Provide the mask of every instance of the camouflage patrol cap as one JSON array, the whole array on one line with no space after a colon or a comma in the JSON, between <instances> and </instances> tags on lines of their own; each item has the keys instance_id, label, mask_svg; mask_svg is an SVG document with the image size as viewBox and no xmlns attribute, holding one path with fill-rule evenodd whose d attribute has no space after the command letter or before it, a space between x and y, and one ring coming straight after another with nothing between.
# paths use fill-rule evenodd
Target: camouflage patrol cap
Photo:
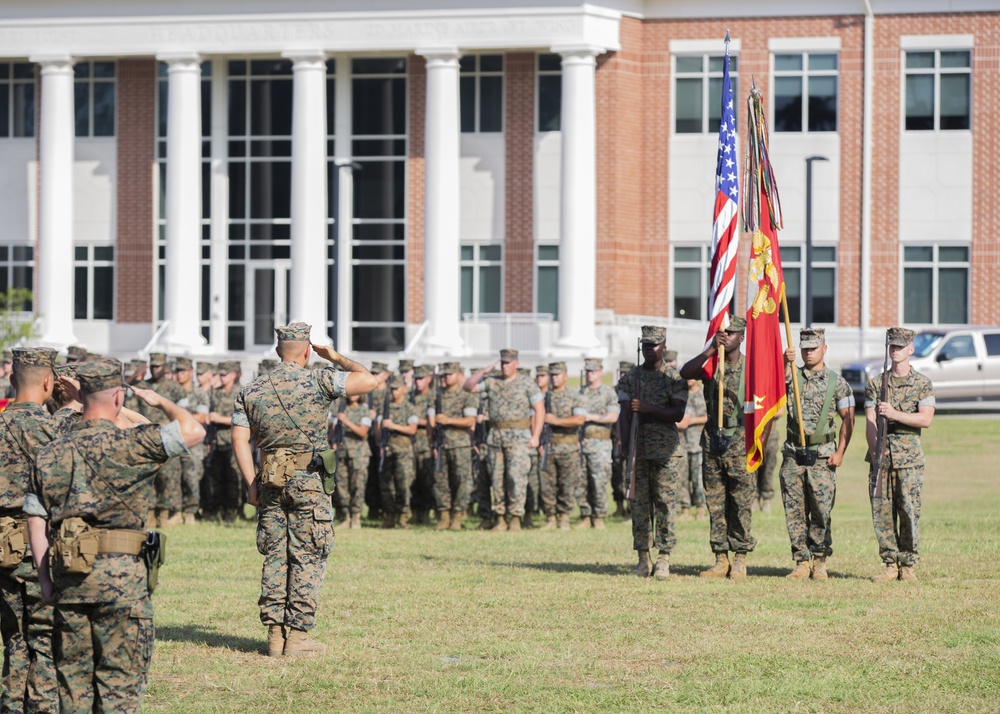
<instances>
[{"instance_id":1,"label":"camouflage patrol cap","mask_svg":"<svg viewBox=\"0 0 1000 714\"><path fill-rule=\"evenodd\" d=\"M549 374L549 364L540 364L535 367L536 376L547 375Z\"/></svg>"},{"instance_id":2,"label":"camouflage patrol cap","mask_svg":"<svg viewBox=\"0 0 1000 714\"><path fill-rule=\"evenodd\" d=\"M398 372L402 373L410 371L414 369L414 360L410 359L400 359L398 366Z\"/></svg>"},{"instance_id":3,"label":"camouflage patrol cap","mask_svg":"<svg viewBox=\"0 0 1000 714\"><path fill-rule=\"evenodd\" d=\"M530 369L525 367L519 367L517 370L518 374L523 376L530 377L530 373L531 373Z\"/></svg>"},{"instance_id":4,"label":"camouflage patrol cap","mask_svg":"<svg viewBox=\"0 0 1000 714\"><path fill-rule=\"evenodd\" d=\"M67 348L67 362L77 362L82 361L86 358L87 350L81 346L74 345Z\"/></svg>"},{"instance_id":5,"label":"camouflage patrol cap","mask_svg":"<svg viewBox=\"0 0 1000 714\"><path fill-rule=\"evenodd\" d=\"M274 359L270 358L261 359L258 365L258 371L262 373L271 371L275 369L278 365L278 361Z\"/></svg>"},{"instance_id":6,"label":"camouflage patrol cap","mask_svg":"<svg viewBox=\"0 0 1000 714\"><path fill-rule=\"evenodd\" d=\"M498 367L484 374L484 378L491 378L496 379L503 378L503 372Z\"/></svg>"},{"instance_id":7,"label":"camouflage patrol cap","mask_svg":"<svg viewBox=\"0 0 1000 714\"><path fill-rule=\"evenodd\" d=\"M219 374L227 374L231 372L242 372L241 363L237 360L228 360L219 362L218 365Z\"/></svg>"},{"instance_id":8,"label":"camouflage patrol cap","mask_svg":"<svg viewBox=\"0 0 1000 714\"><path fill-rule=\"evenodd\" d=\"M388 385L390 389L397 389L401 387L405 387L406 383L404 377L399 374L393 374L388 380Z\"/></svg>"},{"instance_id":9,"label":"camouflage patrol cap","mask_svg":"<svg viewBox=\"0 0 1000 714\"><path fill-rule=\"evenodd\" d=\"M76 376L80 383L80 388L82 392L90 394L122 386L122 378L120 363L116 365L110 361L104 360L92 362L85 362L76 367Z\"/></svg>"},{"instance_id":10,"label":"camouflage patrol cap","mask_svg":"<svg viewBox=\"0 0 1000 714\"><path fill-rule=\"evenodd\" d=\"M373 374L377 374L388 371L388 365L383 362L376 361L372 363L370 372Z\"/></svg>"},{"instance_id":11,"label":"camouflage patrol cap","mask_svg":"<svg viewBox=\"0 0 1000 714\"><path fill-rule=\"evenodd\" d=\"M549 374L563 374L567 372L566 362L559 361L561 362L553 362L548 365Z\"/></svg>"},{"instance_id":12,"label":"camouflage patrol cap","mask_svg":"<svg viewBox=\"0 0 1000 714\"><path fill-rule=\"evenodd\" d=\"M435 375L434 374L434 366L427 364L417 365L414 369L414 378L423 378Z\"/></svg>"},{"instance_id":13,"label":"camouflage patrol cap","mask_svg":"<svg viewBox=\"0 0 1000 714\"><path fill-rule=\"evenodd\" d=\"M584 367L585 371L599 371L603 370L603 363L601 359L595 358L586 358L584 361Z\"/></svg>"},{"instance_id":14,"label":"camouflage patrol cap","mask_svg":"<svg viewBox=\"0 0 1000 714\"><path fill-rule=\"evenodd\" d=\"M77 369L80 363L65 363L67 364L56 365L54 369L57 377L64 377L76 379L77 375Z\"/></svg>"},{"instance_id":15,"label":"camouflage patrol cap","mask_svg":"<svg viewBox=\"0 0 1000 714\"><path fill-rule=\"evenodd\" d=\"M658 326L643 325L641 328L641 342L651 344L661 344L665 342L666 336L666 327Z\"/></svg>"},{"instance_id":16,"label":"camouflage patrol cap","mask_svg":"<svg viewBox=\"0 0 1000 714\"><path fill-rule=\"evenodd\" d=\"M216 365L210 362L200 361L197 364L196 372L199 376L208 372L214 372L216 369Z\"/></svg>"},{"instance_id":17,"label":"camouflage patrol cap","mask_svg":"<svg viewBox=\"0 0 1000 714\"><path fill-rule=\"evenodd\" d=\"M730 318L729 325L724 330L725 332L736 333L745 331L746 326L746 322L745 318L738 316L734 316Z\"/></svg>"},{"instance_id":18,"label":"camouflage patrol cap","mask_svg":"<svg viewBox=\"0 0 1000 714\"><path fill-rule=\"evenodd\" d=\"M135 367L135 368L148 366L147 360L140 358L136 358L129 361L129 365Z\"/></svg>"},{"instance_id":19,"label":"camouflage patrol cap","mask_svg":"<svg viewBox=\"0 0 1000 714\"><path fill-rule=\"evenodd\" d=\"M678 359L678 355L677 351L673 350L667 350L664 355L664 361L669 362L675 361Z\"/></svg>"},{"instance_id":20,"label":"camouflage patrol cap","mask_svg":"<svg viewBox=\"0 0 1000 714\"><path fill-rule=\"evenodd\" d=\"M306 342L310 341L311 330L311 326L303 322L294 322L284 326L275 327L275 331L278 341L295 341Z\"/></svg>"},{"instance_id":21,"label":"camouflage patrol cap","mask_svg":"<svg viewBox=\"0 0 1000 714\"><path fill-rule=\"evenodd\" d=\"M440 364L439 369L439 374L447 374L462 373L462 365L458 362L453 361L451 362L445 362Z\"/></svg>"},{"instance_id":22,"label":"camouflage patrol cap","mask_svg":"<svg viewBox=\"0 0 1000 714\"><path fill-rule=\"evenodd\" d=\"M149 367L157 367L166 366L168 358L166 354L161 352L154 352L149 354Z\"/></svg>"},{"instance_id":23,"label":"camouflage patrol cap","mask_svg":"<svg viewBox=\"0 0 1000 714\"><path fill-rule=\"evenodd\" d=\"M12 361L14 367L22 366L29 367L55 367L55 361L57 354L55 350L47 348L14 348L9 359L5 356L5 361Z\"/></svg>"},{"instance_id":24,"label":"camouflage patrol cap","mask_svg":"<svg viewBox=\"0 0 1000 714\"><path fill-rule=\"evenodd\" d=\"M500 362L510 362L517 361L519 356L518 350L508 348L500 350Z\"/></svg>"},{"instance_id":25,"label":"camouflage patrol cap","mask_svg":"<svg viewBox=\"0 0 1000 714\"><path fill-rule=\"evenodd\" d=\"M3 355L2 359L3 363L12 363L13 359L12 350L3 350Z\"/></svg>"},{"instance_id":26,"label":"camouflage patrol cap","mask_svg":"<svg viewBox=\"0 0 1000 714\"><path fill-rule=\"evenodd\" d=\"M619 362L619 370L624 372L629 371L635 368L636 364L630 361L623 360Z\"/></svg>"},{"instance_id":27,"label":"camouflage patrol cap","mask_svg":"<svg viewBox=\"0 0 1000 714\"><path fill-rule=\"evenodd\" d=\"M908 345L912 342L915 335L914 331L901 327L893 327L888 329L887 334L888 343L893 346L904 347Z\"/></svg>"},{"instance_id":28,"label":"camouflage patrol cap","mask_svg":"<svg viewBox=\"0 0 1000 714\"><path fill-rule=\"evenodd\" d=\"M808 349L820 347L825 341L825 330L822 328L802 328L800 331L800 338L799 347Z\"/></svg>"},{"instance_id":29,"label":"camouflage patrol cap","mask_svg":"<svg viewBox=\"0 0 1000 714\"><path fill-rule=\"evenodd\" d=\"M174 360L173 370L175 371L190 370L194 368L193 362L190 358L186 357L179 357Z\"/></svg>"}]
</instances>

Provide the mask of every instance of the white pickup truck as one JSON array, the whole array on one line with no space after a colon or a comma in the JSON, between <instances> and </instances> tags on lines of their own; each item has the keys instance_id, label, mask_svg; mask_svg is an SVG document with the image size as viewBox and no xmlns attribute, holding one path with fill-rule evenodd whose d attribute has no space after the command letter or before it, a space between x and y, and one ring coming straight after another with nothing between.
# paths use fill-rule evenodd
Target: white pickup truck
<instances>
[{"instance_id":1,"label":"white pickup truck","mask_svg":"<svg viewBox=\"0 0 1000 714\"><path fill-rule=\"evenodd\" d=\"M970 327L931 329L919 332L914 338L914 352L911 358L911 366L932 380L938 403L958 402L969 403L994 401L1000 403L1000 327ZM879 376L883 365L883 356L843 365L840 372L854 390L859 410L863 409L865 387L869 378Z\"/></svg>"}]
</instances>

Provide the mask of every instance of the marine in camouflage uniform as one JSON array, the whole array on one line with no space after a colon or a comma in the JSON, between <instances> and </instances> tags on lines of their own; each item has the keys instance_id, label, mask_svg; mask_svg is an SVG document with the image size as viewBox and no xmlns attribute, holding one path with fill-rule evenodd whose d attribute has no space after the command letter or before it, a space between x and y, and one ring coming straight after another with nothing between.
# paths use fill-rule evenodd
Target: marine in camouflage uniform
<instances>
[{"instance_id":1,"label":"marine in camouflage uniform","mask_svg":"<svg viewBox=\"0 0 1000 714\"><path fill-rule=\"evenodd\" d=\"M440 456L441 468L435 474L435 496L439 517L437 530L461 530L462 519L469 504L472 484L471 431L474 427L478 411L478 398L462 389L463 378L461 366L458 362L445 362L440 367L440 377L444 383L440 393L441 401L441 411L435 410L435 428L443 430L443 450Z\"/></svg>"},{"instance_id":2,"label":"marine in camouflage uniform","mask_svg":"<svg viewBox=\"0 0 1000 714\"><path fill-rule=\"evenodd\" d=\"M467 391L488 393L491 425L488 437L494 515L496 519L493 530L502 531L509 529L503 515L510 514L511 529L519 531L525 511L526 489L530 460L529 451L537 449L544 418L543 396L531 379L518 374L518 350L504 349L501 353L502 379L481 380L489 368L479 370L466 381L464 387ZM534 420L527 416L529 409L535 412Z\"/></svg>"},{"instance_id":3,"label":"marine in camouflage uniform","mask_svg":"<svg viewBox=\"0 0 1000 714\"><path fill-rule=\"evenodd\" d=\"M0 414L0 522L0 531L13 537L3 544L3 558L8 561L0 566L0 593L2 597L0 620L4 649L4 658L0 712L59 712L58 691L52 646L52 636L54 612L52 605L43 603L37 574L28 544L26 516L22 508L39 449L54 438L63 421L52 418L44 406L51 396L56 378L54 372L56 351L42 348L16 349L11 356L15 372L11 382L18 384L20 393Z\"/></svg>"},{"instance_id":4,"label":"marine in camouflage uniform","mask_svg":"<svg viewBox=\"0 0 1000 714\"><path fill-rule=\"evenodd\" d=\"M214 428L214 440L208 447L212 449L211 464L204 477L207 482L202 507L206 518L222 517L226 522L233 522L241 512L244 498L239 469L233 449L232 438L232 415L241 389L240 385L241 365L237 360L219 362L218 367L222 385L212 390L210 407L209 422Z\"/></svg>"},{"instance_id":5,"label":"marine in camouflage uniform","mask_svg":"<svg viewBox=\"0 0 1000 714\"><path fill-rule=\"evenodd\" d=\"M179 456L170 460L160 468L155 479L156 507L157 524L162 528L181 523L183 519L182 510L182 491L181 487L182 465ZM151 378L149 382L141 383L135 386L151 389L172 402L176 403L184 397L178 383L168 378L168 363L167 354L156 352L149 355L149 361ZM166 423L163 413L140 400L138 404L138 412L154 423Z\"/></svg>"},{"instance_id":6,"label":"marine in camouflage uniform","mask_svg":"<svg viewBox=\"0 0 1000 714\"><path fill-rule=\"evenodd\" d=\"M544 510L547 499L549 503L554 504L554 482L550 468L544 475L539 471L541 447L537 450L529 450L530 465L526 495L526 506L525 525L529 525L531 516L541 510L547 517L546 528L551 527L548 520L550 514ZM548 364L536 365L534 381L544 395L549 387ZM533 409L528 416L534 417ZM554 512L550 515L554 520Z\"/></svg>"},{"instance_id":7,"label":"marine in camouflage uniform","mask_svg":"<svg viewBox=\"0 0 1000 714\"><path fill-rule=\"evenodd\" d=\"M618 401L628 407L622 422L622 434L630 433L630 419L640 419L635 470L635 491L631 500L633 547L638 553L638 563L633 573L640 577L653 576L663 579L669 576L669 555L676 544L676 513L678 494L681 487L684 455L676 425L683 417L688 395L687 385L675 368L663 365L666 329L658 326L643 326L641 339L644 363L622 376L617 385ZM650 558L650 547L655 547L659 553L655 567Z\"/></svg>"},{"instance_id":8,"label":"marine in camouflage uniform","mask_svg":"<svg viewBox=\"0 0 1000 714\"><path fill-rule=\"evenodd\" d=\"M411 507L417 523L426 524L430 522L428 512L435 508L436 502L434 495L434 461L429 433L435 405L435 391L431 388L434 377L434 368L429 365L418 365L413 370L414 384L411 392L412 402L416 408L418 416L418 430L413 443L416 466L415 476L411 490Z\"/></svg>"},{"instance_id":9,"label":"marine in camouflage uniform","mask_svg":"<svg viewBox=\"0 0 1000 714\"><path fill-rule=\"evenodd\" d=\"M199 509L201 493L201 483L204 473L205 445L203 442L191 447L190 451L180 457L181 468L182 508L184 523L191 526L195 523L195 516ZM175 360L175 380L182 395L177 404L190 412L200 424L207 425L210 411L210 396L198 386L193 378L194 366L190 359L182 357Z\"/></svg>"},{"instance_id":10,"label":"marine in camouflage uniform","mask_svg":"<svg viewBox=\"0 0 1000 714\"><path fill-rule=\"evenodd\" d=\"M566 388L567 368L564 362L549 363L549 388L546 407L545 422L552 430L551 444L547 448L550 452L547 459L547 469L551 474L554 487L550 493L554 496L554 503L545 503L546 512L554 510L558 517L558 527L562 530L569 530L569 515L573 509L581 475L581 462L578 429L583 426L587 413L585 402L578 390Z\"/></svg>"},{"instance_id":11,"label":"marine in camouflage uniform","mask_svg":"<svg viewBox=\"0 0 1000 714\"><path fill-rule=\"evenodd\" d=\"M805 368L795 367L795 350L791 348L785 352L786 376L786 394L794 394L791 370L797 370L805 446L801 441L797 413L794 407L789 412L787 435L782 449L783 459L780 471L780 485L793 559L797 564L788 578L795 579L813 578L819 580L827 578L826 560L832 553L831 515L836 493L836 469L840 466L853 432L854 416L854 399L852 390L844 378L825 366L825 330L818 328L803 328L800 332L800 347ZM839 439L835 429L834 412L842 418Z\"/></svg>"},{"instance_id":12,"label":"marine in camouflage uniform","mask_svg":"<svg viewBox=\"0 0 1000 714\"><path fill-rule=\"evenodd\" d=\"M917 579L914 569L919 561L919 523L925 461L920 439L921 431L931 425L936 405L932 381L910 367L910 360L913 350L913 331L899 327L888 329L889 356L891 363L887 400L880 403L881 374L870 379L866 389L865 410L869 452L866 460L871 461L877 441L877 418L882 415L887 419L886 442L882 464L884 482L880 499L871 497L872 519L885 570L872 578L877 582L895 580L913 581Z\"/></svg>"},{"instance_id":13,"label":"marine in camouflage uniform","mask_svg":"<svg viewBox=\"0 0 1000 714\"><path fill-rule=\"evenodd\" d=\"M704 577L746 578L746 554L754 549L756 542L751 533L751 508L757 493L756 475L747 473L743 423L745 359L740 351L746 324L745 318L737 316L732 318L727 328L718 332L711 345L684 365L680 374L688 379L701 379L704 389L708 420L702 435L703 461L703 481L710 518L710 546L716 557L716 564L700 574ZM722 429L725 437L731 440L727 449L720 452L713 450L712 441L719 428L719 369L710 380L704 377L702 369L706 361L722 347L726 354ZM735 554L731 567L728 556L729 550Z\"/></svg>"},{"instance_id":14,"label":"marine in camouflage uniform","mask_svg":"<svg viewBox=\"0 0 1000 714\"><path fill-rule=\"evenodd\" d=\"M0 366L0 399L13 399L15 394L11 381L12 363L13 358L11 350L4 350L2 357L2 366Z\"/></svg>"},{"instance_id":15,"label":"marine in camouflage uniform","mask_svg":"<svg viewBox=\"0 0 1000 714\"><path fill-rule=\"evenodd\" d=\"M327 448L327 415L332 401L349 394L362 394L373 388L376 380L359 364L338 354L330 347L314 346L316 354L332 363L327 369L308 370L311 326L298 322L276 328L277 350L282 362L272 371L253 380L238 395L232 417L232 444L239 468L248 489L248 503L257 506L257 550L264 556L259 604L261 622L268 627L268 654L273 656L323 652L326 646L311 639L307 634L315 625L317 601L324 577L326 562L334 542L332 505L314 456ZM265 478L272 463L287 476L287 483L268 483ZM259 477L256 473L250 443L252 437L263 456Z\"/></svg>"},{"instance_id":16,"label":"marine in camouflage uniform","mask_svg":"<svg viewBox=\"0 0 1000 714\"><path fill-rule=\"evenodd\" d=\"M77 372L87 418L75 420L69 431L40 449L24 506L43 595L56 598L54 651L61 713L136 712L141 708L154 641L153 608L148 589L146 565L140 555L145 537L143 530L149 506L150 483L161 465L204 437L204 430L186 411L151 390L138 392L148 406L158 405L170 420L165 424L145 424L121 430L114 423L124 399L120 368L106 362L84 363ZM89 574L68 573L58 557L49 566L49 533L58 534L65 522L76 520L102 532ZM63 550L56 535L53 552Z\"/></svg>"},{"instance_id":17,"label":"marine in camouflage uniform","mask_svg":"<svg viewBox=\"0 0 1000 714\"><path fill-rule=\"evenodd\" d=\"M612 425L612 456L611 479L612 493L616 504L616 508L613 517L629 518L629 514L627 504L624 477L625 466L623 442L623 437L620 431L620 422ZM615 379L615 385L623 375L635 367L635 363L628 361L620 361Z\"/></svg>"},{"instance_id":18,"label":"marine in camouflage uniform","mask_svg":"<svg viewBox=\"0 0 1000 714\"><path fill-rule=\"evenodd\" d=\"M677 520L689 520L692 506L697 509L696 516L699 520L703 519L706 499L702 476L702 454L701 439L707 419L707 408L702 388L698 380L688 380L688 398L684 419L678 426L686 460L680 492L680 504L681 512Z\"/></svg>"},{"instance_id":19,"label":"marine in camouflage uniform","mask_svg":"<svg viewBox=\"0 0 1000 714\"><path fill-rule=\"evenodd\" d=\"M345 406L341 401L342 409L336 416L344 431L343 441L338 453L338 461L344 470L337 482L341 503L345 504L350 515L349 528L356 529L361 527L361 514L363 509L371 456L371 451L368 441L368 435L373 422L367 405L358 395L350 398Z\"/></svg>"},{"instance_id":20,"label":"marine in camouflage uniform","mask_svg":"<svg viewBox=\"0 0 1000 714\"><path fill-rule=\"evenodd\" d=\"M601 383L604 367L599 359L585 359L585 385L581 385L583 402L587 413L581 446L582 466L577 499L581 509L582 527L604 528L604 519L607 514L607 491L611 476L612 456L612 429L617 423L620 413L620 407L615 390Z\"/></svg>"},{"instance_id":21,"label":"marine in camouflage uniform","mask_svg":"<svg viewBox=\"0 0 1000 714\"><path fill-rule=\"evenodd\" d=\"M376 379L378 383L375 389L367 394L365 400L373 423L383 412L387 390L386 383L390 375L387 364L376 361L372 362L371 373ZM368 506L368 518L377 520L381 517L382 499L379 481L379 458L372 458L369 463L369 474L366 486L365 502ZM377 455L379 451L379 440L374 429L370 429L368 438L370 449L373 455Z\"/></svg>"},{"instance_id":22,"label":"marine in camouflage uniform","mask_svg":"<svg viewBox=\"0 0 1000 714\"><path fill-rule=\"evenodd\" d=\"M379 483L384 514L383 527L388 528L407 528L411 510L411 490L415 475L415 464L413 442L417 429L419 418L416 406L408 400L408 388L402 375L392 375L387 384L390 394L388 418L380 414L376 422L380 432L388 434L384 455L380 456L381 466L379 473Z\"/></svg>"}]
</instances>

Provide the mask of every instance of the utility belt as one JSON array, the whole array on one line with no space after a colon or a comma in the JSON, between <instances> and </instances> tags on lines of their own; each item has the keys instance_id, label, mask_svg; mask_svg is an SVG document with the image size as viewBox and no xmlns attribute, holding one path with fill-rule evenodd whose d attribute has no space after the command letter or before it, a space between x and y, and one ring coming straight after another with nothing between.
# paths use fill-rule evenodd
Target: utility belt
<instances>
[{"instance_id":1,"label":"utility belt","mask_svg":"<svg viewBox=\"0 0 1000 714\"><path fill-rule=\"evenodd\" d=\"M499 421L493 422L491 426L498 429L528 429L532 426L529 418L524 418L522 419L507 421Z\"/></svg>"},{"instance_id":2,"label":"utility belt","mask_svg":"<svg viewBox=\"0 0 1000 714\"><path fill-rule=\"evenodd\" d=\"M409 435L394 435L389 437L389 444L396 448L404 449L412 446L413 441Z\"/></svg>"},{"instance_id":3,"label":"utility belt","mask_svg":"<svg viewBox=\"0 0 1000 714\"><path fill-rule=\"evenodd\" d=\"M890 435L897 435L906 434L920 436L922 429L917 427L913 427L895 422L889 422L886 426L886 433Z\"/></svg>"},{"instance_id":4,"label":"utility belt","mask_svg":"<svg viewBox=\"0 0 1000 714\"><path fill-rule=\"evenodd\" d=\"M584 433L585 439L590 440L612 440L612 434L610 429L598 429L590 430L593 428L587 428Z\"/></svg>"},{"instance_id":5,"label":"utility belt","mask_svg":"<svg viewBox=\"0 0 1000 714\"><path fill-rule=\"evenodd\" d=\"M552 444L568 444L577 445L579 442L579 437L575 434L561 434L553 433L551 440Z\"/></svg>"},{"instance_id":6,"label":"utility belt","mask_svg":"<svg viewBox=\"0 0 1000 714\"><path fill-rule=\"evenodd\" d=\"M151 594L157 585L159 567L165 563L165 537L157 531L144 532L130 529L104 529L91 526L81 518L75 517L64 520L53 539L50 549L50 557L53 569L60 574L88 575L92 570L97 557L101 555L128 555L142 559L147 568L147 588Z\"/></svg>"},{"instance_id":7,"label":"utility belt","mask_svg":"<svg viewBox=\"0 0 1000 714\"><path fill-rule=\"evenodd\" d=\"M289 481L296 471L303 471L308 470L313 459L313 454L309 452L303 453L296 453L284 448L280 448L273 451L264 451L259 476L262 484L274 488L283 488Z\"/></svg>"},{"instance_id":8,"label":"utility belt","mask_svg":"<svg viewBox=\"0 0 1000 714\"><path fill-rule=\"evenodd\" d=\"M27 521L25 515L15 517L0 517L0 569L14 569L22 562L26 554L28 541Z\"/></svg>"},{"instance_id":9,"label":"utility belt","mask_svg":"<svg viewBox=\"0 0 1000 714\"><path fill-rule=\"evenodd\" d=\"M821 433L817 434L807 434L805 437L807 447L819 446L836 441L836 434L832 433ZM796 448L801 448L801 446L798 432L789 429L787 433L787 441L795 445Z\"/></svg>"}]
</instances>

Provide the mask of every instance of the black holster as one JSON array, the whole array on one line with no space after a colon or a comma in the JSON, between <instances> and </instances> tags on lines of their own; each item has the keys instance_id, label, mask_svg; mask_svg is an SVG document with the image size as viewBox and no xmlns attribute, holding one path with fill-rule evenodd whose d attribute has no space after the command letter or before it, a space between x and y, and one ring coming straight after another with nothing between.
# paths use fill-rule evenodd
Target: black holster
<instances>
[{"instance_id":1,"label":"black holster","mask_svg":"<svg viewBox=\"0 0 1000 714\"><path fill-rule=\"evenodd\" d=\"M718 431L710 436L710 451L717 454L725 453L730 447L733 440L733 436L728 436L721 430Z\"/></svg>"},{"instance_id":2,"label":"black holster","mask_svg":"<svg viewBox=\"0 0 1000 714\"><path fill-rule=\"evenodd\" d=\"M795 461L798 466L810 467L815 465L818 457L818 451L816 450L805 447L796 447L794 454Z\"/></svg>"}]
</instances>

